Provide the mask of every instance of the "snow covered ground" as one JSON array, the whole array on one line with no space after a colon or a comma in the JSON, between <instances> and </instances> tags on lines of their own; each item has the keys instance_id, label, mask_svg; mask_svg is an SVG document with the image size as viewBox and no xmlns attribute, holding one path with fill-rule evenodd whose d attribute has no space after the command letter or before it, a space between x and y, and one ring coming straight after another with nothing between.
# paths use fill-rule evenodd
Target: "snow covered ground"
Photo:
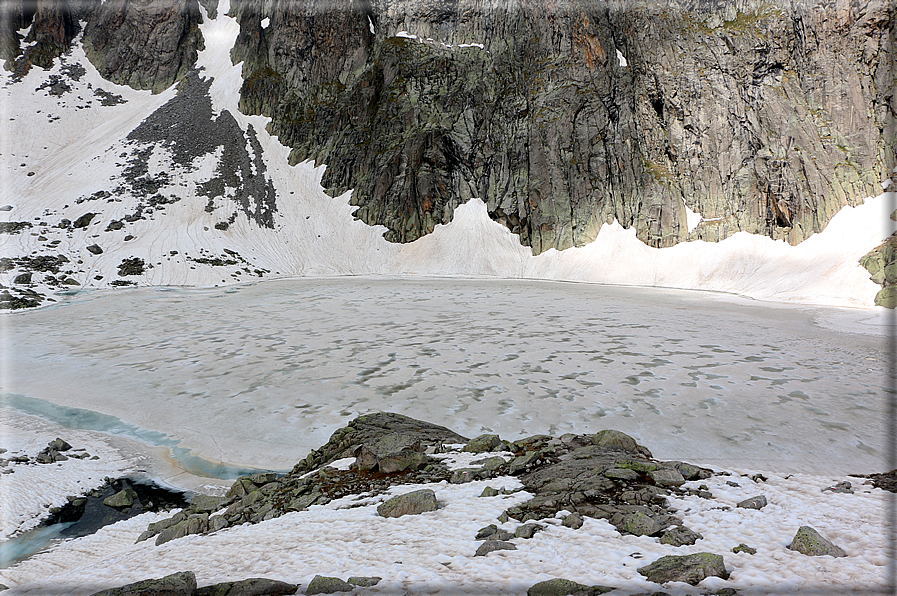
<instances>
[{"instance_id":1,"label":"snow covered ground","mask_svg":"<svg viewBox=\"0 0 897 596\"><path fill-rule=\"evenodd\" d=\"M659 544L655 538L620 535L607 521L587 518L578 531L561 526L560 519L542 521L545 529L530 540L514 539L517 551L501 551L475 558L477 529L493 523L513 533L517 523L496 520L501 512L530 498L525 491L485 498L478 497L485 487L519 489L517 478L505 477L462 484L402 485L379 497L348 497L258 524L240 526L206 536L190 536L155 547L152 540L134 544L146 525L165 516L149 513L103 528L94 535L66 541L11 568L0 571L0 581L11 587L10 594L89 594L96 590L184 570L194 570L199 586L260 576L305 585L317 574L346 578L355 575L384 577L376 587L356 593L387 594L522 594L536 582L558 577L619 588L614 594L650 593L658 589L634 571L662 555L707 552L723 554L730 579L709 578L696 588L680 583L666 584L663 590L672 595L698 594L731 586L743 595L856 593L883 589L887 562L885 554L889 527L882 517L888 493L862 484L860 479L836 475L783 474L765 471L765 479L751 480L757 470L730 469L731 475L688 483L696 488L703 483L715 498L679 497L670 499L686 526L704 535L694 546L676 547ZM377 517L376 506L388 497L420 488L433 488L441 505L438 511L389 519ZM809 557L786 549L800 525L811 525L847 552L847 558ZM738 501L763 493L770 503L760 511L734 507ZM853 482L855 494L837 494L820 490L843 480ZM758 550L756 554L731 553L741 542ZM7 485L22 478L18 472L0 477ZM471 454L461 454L453 467L465 467ZM26 492L21 502L36 505Z\"/></svg>"}]
</instances>

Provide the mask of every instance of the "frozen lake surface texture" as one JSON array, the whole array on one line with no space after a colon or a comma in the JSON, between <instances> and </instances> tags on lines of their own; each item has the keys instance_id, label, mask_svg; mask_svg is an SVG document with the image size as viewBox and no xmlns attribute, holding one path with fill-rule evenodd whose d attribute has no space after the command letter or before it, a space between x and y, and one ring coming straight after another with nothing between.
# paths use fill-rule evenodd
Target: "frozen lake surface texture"
<instances>
[{"instance_id":1,"label":"frozen lake surface texture","mask_svg":"<svg viewBox=\"0 0 897 596\"><path fill-rule=\"evenodd\" d=\"M659 457L703 464L810 473L866 473L883 470L885 343L876 311L760 303L722 294L565 283L471 279L334 278L284 281L214 289L139 289L76 295L58 306L7 318L4 383L7 400L71 426L107 428L230 465L286 470L358 414L388 410L444 425L469 436L494 431L511 440L535 433L594 432L611 427L633 435Z\"/></svg>"}]
</instances>

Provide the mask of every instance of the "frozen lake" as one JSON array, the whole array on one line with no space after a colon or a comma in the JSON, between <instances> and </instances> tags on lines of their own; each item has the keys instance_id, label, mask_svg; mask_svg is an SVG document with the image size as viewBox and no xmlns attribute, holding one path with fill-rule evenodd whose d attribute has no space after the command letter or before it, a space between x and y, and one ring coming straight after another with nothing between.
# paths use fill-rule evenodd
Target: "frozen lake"
<instances>
[{"instance_id":1,"label":"frozen lake","mask_svg":"<svg viewBox=\"0 0 897 596\"><path fill-rule=\"evenodd\" d=\"M3 392L22 408L45 411L73 426L110 423L109 429L192 450L193 455L237 466L287 469L354 416L377 410L392 411L445 425L468 436L495 431L509 440L536 433L593 432L610 427L634 435L661 459L679 459L710 465L818 473L883 472L885 346L876 311L773 305L721 294L551 282L464 279L352 278L288 280L214 289L138 289L82 293L48 309L4 316Z\"/></svg>"}]
</instances>

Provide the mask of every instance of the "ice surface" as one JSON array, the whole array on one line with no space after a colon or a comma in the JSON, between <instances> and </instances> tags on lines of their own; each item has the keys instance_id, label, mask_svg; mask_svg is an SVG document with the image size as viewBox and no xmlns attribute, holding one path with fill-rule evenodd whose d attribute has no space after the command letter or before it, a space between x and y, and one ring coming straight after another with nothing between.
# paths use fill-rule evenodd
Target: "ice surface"
<instances>
[{"instance_id":1,"label":"ice surface","mask_svg":"<svg viewBox=\"0 0 897 596\"><path fill-rule=\"evenodd\" d=\"M536 281L358 277L277 281L219 289L99 291L74 297L60 306L16 315L7 335L7 375L2 390L108 414L142 429L163 432L199 457L241 466L287 469L354 416L373 411L394 411L447 426L468 436L494 431L509 439L535 433L592 432L613 427L642 439L659 457L807 472L836 470L841 473L881 471L885 348L880 335L856 332L879 329L856 314L874 319L876 312L753 302L723 294ZM816 320L835 320L834 329L821 327Z\"/></svg>"}]
</instances>

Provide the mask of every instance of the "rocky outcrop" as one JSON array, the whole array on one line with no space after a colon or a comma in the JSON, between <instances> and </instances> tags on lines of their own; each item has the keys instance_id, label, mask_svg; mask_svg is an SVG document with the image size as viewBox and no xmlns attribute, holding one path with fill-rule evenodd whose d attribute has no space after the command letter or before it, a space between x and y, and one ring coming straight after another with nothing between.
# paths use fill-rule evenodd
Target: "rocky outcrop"
<instances>
[{"instance_id":1,"label":"rocky outcrop","mask_svg":"<svg viewBox=\"0 0 897 596\"><path fill-rule=\"evenodd\" d=\"M640 3L563 3L546 8L523 0L505 3L465 0L451 3L404 0L354 0L329 11L284 0L265 3L235 0L231 11L241 26L231 58L244 64L241 110L273 117L269 129L292 149L291 161L311 160L328 166L322 182L334 195L351 189L358 219L388 227L387 240L412 241L451 219L457 205L474 196L486 201L491 218L504 224L536 251L582 245L593 239L603 223L615 219L651 246L669 246L685 239L719 240L741 230L797 242L820 230L841 207L876 193L880 174L894 162L894 7L884 0L859 4L742 2L736 5L699 0ZM688 209L703 215L702 223L689 222Z\"/></svg>"},{"instance_id":2,"label":"rocky outcrop","mask_svg":"<svg viewBox=\"0 0 897 596\"><path fill-rule=\"evenodd\" d=\"M872 281L883 287L876 295L874 301L875 305L891 308L897 307L897 235L891 235L881 244L862 257L859 262L870 274ZM897 212L890 216L894 219Z\"/></svg>"},{"instance_id":3,"label":"rocky outcrop","mask_svg":"<svg viewBox=\"0 0 897 596\"><path fill-rule=\"evenodd\" d=\"M204 43L198 26L201 22L198 0L110 0L96 6L89 16L84 32L83 44L87 56L105 78L119 84L129 85L138 89L150 89L156 92L166 89L188 72L196 62L197 51L203 49Z\"/></svg>"}]
</instances>

